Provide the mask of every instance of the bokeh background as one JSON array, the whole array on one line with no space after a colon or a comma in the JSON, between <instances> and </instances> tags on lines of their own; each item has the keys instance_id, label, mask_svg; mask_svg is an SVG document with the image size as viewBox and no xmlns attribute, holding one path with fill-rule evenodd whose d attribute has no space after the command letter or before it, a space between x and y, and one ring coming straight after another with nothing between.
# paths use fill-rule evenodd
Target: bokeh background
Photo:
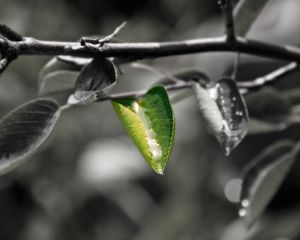
<instances>
[{"instance_id":1,"label":"bokeh background","mask_svg":"<svg viewBox=\"0 0 300 240\"><path fill-rule=\"evenodd\" d=\"M299 239L300 210L299 159L262 219L249 232L238 216L237 200L238 196L237 181L244 166L270 144L283 139L300 140L299 126L295 124L283 131L276 130L265 133L256 125L251 128L251 132L230 157L226 157L214 138L209 134L202 120L194 96L173 105L176 119L176 130L174 146L166 173L160 176L151 171L119 123L109 101L71 109L64 113L51 137L39 152L16 170L0 178L0 240L63 240L67 239L80 240L102 239L107 240L168 240L221 239L225 240L246 239ZM127 24L118 37L124 41L157 41L218 36L223 33L222 16L216 1L178 0L153 1L81 0L0 0L0 19L18 32L41 39L75 41L84 36L111 33L113 29L125 20ZM281 44L300 45L300 0L272 0L266 7L251 31L249 37ZM50 58L46 56L24 56L15 61L1 77L0 86L0 113L2 117L17 106L37 96L37 81L39 71ZM299 72L273 85L257 91L247 98L251 117L277 123L289 113L290 104L281 93L299 87ZM172 72L180 68L195 67L204 71L215 81L222 76L230 74L235 55L228 53L204 54L172 57L148 61L146 63L165 72ZM159 74L124 66L116 92L147 88L160 78ZM238 80L247 80L264 74L284 63L279 61L243 55L238 74Z\"/></svg>"}]
</instances>

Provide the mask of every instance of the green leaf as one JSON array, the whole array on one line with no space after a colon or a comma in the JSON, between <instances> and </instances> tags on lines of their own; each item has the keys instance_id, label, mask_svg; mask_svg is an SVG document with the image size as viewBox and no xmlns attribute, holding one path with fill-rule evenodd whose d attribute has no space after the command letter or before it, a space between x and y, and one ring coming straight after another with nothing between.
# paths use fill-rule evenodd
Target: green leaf
<instances>
[{"instance_id":1,"label":"green leaf","mask_svg":"<svg viewBox=\"0 0 300 240\"><path fill-rule=\"evenodd\" d=\"M199 82L194 82L192 83L195 94L197 98L200 111L209 128L212 132L224 150L226 155L229 155L234 148L240 143L247 133L248 129L248 112L243 98L240 93L235 81L228 79L223 79L212 85L208 85L204 88Z\"/></svg>"},{"instance_id":2,"label":"green leaf","mask_svg":"<svg viewBox=\"0 0 300 240\"><path fill-rule=\"evenodd\" d=\"M289 141L280 141L266 148L259 156L249 163L249 165L245 167L243 178L242 188L240 200L240 206L241 208L239 212L240 216L244 218L249 227L252 226L256 219L259 218L281 185L293 164L300 148L300 144L295 146L293 142Z\"/></svg>"},{"instance_id":3,"label":"green leaf","mask_svg":"<svg viewBox=\"0 0 300 240\"><path fill-rule=\"evenodd\" d=\"M93 102L99 98L104 96L116 85L117 81L117 70L114 64L111 60L101 57L95 57L88 65L83 68L76 82L75 93L70 97L69 102L70 104L85 103Z\"/></svg>"},{"instance_id":4,"label":"green leaf","mask_svg":"<svg viewBox=\"0 0 300 240\"><path fill-rule=\"evenodd\" d=\"M61 111L59 105L54 101L50 99L36 99L20 106L3 118L0 122L0 174L3 174L14 168L20 164L40 146L48 137L52 131L60 115Z\"/></svg>"},{"instance_id":5,"label":"green leaf","mask_svg":"<svg viewBox=\"0 0 300 240\"><path fill-rule=\"evenodd\" d=\"M114 108L121 122L131 138L147 162L153 170L160 174L163 174L165 168L170 155L174 139L175 122L173 113L166 90L161 86L155 86L148 91L144 97L140 97L136 99L132 98L117 100L112 102Z\"/></svg>"},{"instance_id":6,"label":"green leaf","mask_svg":"<svg viewBox=\"0 0 300 240\"><path fill-rule=\"evenodd\" d=\"M236 6L234 10L234 16L235 28L237 35L244 37L247 34L251 27L254 22L268 2L270 0L240 0Z\"/></svg>"}]
</instances>

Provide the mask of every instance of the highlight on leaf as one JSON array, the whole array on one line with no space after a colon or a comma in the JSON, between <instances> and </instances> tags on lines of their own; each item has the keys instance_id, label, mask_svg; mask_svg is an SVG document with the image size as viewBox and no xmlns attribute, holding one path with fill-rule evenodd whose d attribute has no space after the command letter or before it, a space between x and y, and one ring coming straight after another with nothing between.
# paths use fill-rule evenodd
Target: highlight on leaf
<instances>
[{"instance_id":1,"label":"highlight on leaf","mask_svg":"<svg viewBox=\"0 0 300 240\"><path fill-rule=\"evenodd\" d=\"M148 91L143 97L122 99L113 101L112 104L119 119L129 135L147 162L154 171L160 174L163 174L169 158L171 151L174 139L175 124L173 112L166 90L161 86L155 86Z\"/></svg>"},{"instance_id":2,"label":"highlight on leaf","mask_svg":"<svg viewBox=\"0 0 300 240\"><path fill-rule=\"evenodd\" d=\"M229 155L231 152L242 140L246 136L248 128L248 112L243 98L234 80L225 78L213 84L207 84L205 85L198 82L193 82L192 84L198 103L200 111L207 125L214 135L224 150L226 155Z\"/></svg>"},{"instance_id":3,"label":"highlight on leaf","mask_svg":"<svg viewBox=\"0 0 300 240\"><path fill-rule=\"evenodd\" d=\"M68 102L69 104L86 103L92 102L104 96L116 85L117 81L117 70L114 64L111 60L101 57L95 57L88 65L83 68L78 77L76 81L75 91L73 95L71 95Z\"/></svg>"},{"instance_id":4,"label":"highlight on leaf","mask_svg":"<svg viewBox=\"0 0 300 240\"><path fill-rule=\"evenodd\" d=\"M295 145L293 141L284 140L275 143L268 147L256 158L248 164L245 168L243 175L242 190L241 190L239 215L244 218L248 226L251 227L254 223L262 214L277 191L291 168L300 149L300 144Z\"/></svg>"},{"instance_id":5,"label":"highlight on leaf","mask_svg":"<svg viewBox=\"0 0 300 240\"><path fill-rule=\"evenodd\" d=\"M5 173L13 169L27 159L48 137L52 131L60 115L61 111L59 105L54 100L48 99L36 99L20 106L3 118L0 122L0 175Z\"/></svg>"}]
</instances>

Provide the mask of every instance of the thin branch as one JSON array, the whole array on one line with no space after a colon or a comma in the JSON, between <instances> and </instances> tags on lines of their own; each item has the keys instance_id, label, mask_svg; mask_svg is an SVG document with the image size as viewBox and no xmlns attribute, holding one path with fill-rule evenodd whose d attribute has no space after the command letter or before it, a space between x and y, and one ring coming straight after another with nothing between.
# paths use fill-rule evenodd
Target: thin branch
<instances>
[{"instance_id":1,"label":"thin branch","mask_svg":"<svg viewBox=\"0 0 300 240\"><path fill-rule=\"evenodd\" d=\"M288 75L297 71L299 67L298 63L294 62L293 62L281 67L274 71L264 76L257 78L254 80L247 81L243 82L238 82L238 87L241 88L248 88L246 89L252 88L256 88L272 83L281 79Z\"/></svg>"},{"instance_id":2,"label":"thin branch","mask_svg":"<svg viewBox=\"0 0 300 240\"><path fill-rule=\"evenodd\" d=\"M0 22L0 34L8 39L12 41L22 41L23 39L23 37L18 33L13 30L6 25Z\"/></svg>"},{"instance_id":3,"label":"thin branch","mask_svg":"<svg viewBox=\"0 0 300 240\"><path fill-rule=\"evenodd\" d=\"M127 22L125 21L115 29L112 33L107 36L103 38L96 38L82 37L80 41L81 45L85 46L85 45L89 46L89 44L95 45L100 44L101 47L104 43L107 43L111 41L125 26Z\"/></svg>"},{"instance_id":4,"label":"thin branch","mask_svg":"<svg viewBox=\"0 0 300 240\"><path fill-rule=\"evenodd\" d=\"M97 102L99 102L111 100L116 100L128 98L138 98L144 96L147 92L147 90L139 90L141 91L125 92L127 93L112 94L105 97L102 97L97 100ZM168 91L174 91L186 89L192 87L191 83L187 82L178 84L180 83L165 86L165 89Z\"/></svg>"},{"instance_id":5,"label":"thin branch","mask_svg":"<svg viewBox=\"0 0 300 240\"><path fill-rule=\"evenodd\" d=\"M127 59L139 59L163 57L178 55L202 53L205 52L239 52L252 55L300 62L300 48L289 46L284 46L267 43L261 41L249 40L243 38L237 37L235 42L227 42L226 37L213 38L195 39L183 41L160 42L130 43L107 43L99 48L90 48L83 46L78 42L68 42L42 41L31 38L25 38L24 41L16 42L8 42L9 47L15 50L18 55L65 55L76 56L93 57L96 55L100 55L106 57L119 57ZM8 45L0 41L0 52L5 51Z\"/></svg>"},{"instance_id":6,"label":"thin branch","mask_svg":"<svg viewBox=\"0 0 300 240\"><path fill-rule=\"evenodd\" d=\"M231 0L219 0L218 2L223 12L225 20L225 32L227 37L227 41L232 42L230 41L234 41L236 37L235 33L234 22L233 12L233 8Z\"/></svg>"}]
</instances>

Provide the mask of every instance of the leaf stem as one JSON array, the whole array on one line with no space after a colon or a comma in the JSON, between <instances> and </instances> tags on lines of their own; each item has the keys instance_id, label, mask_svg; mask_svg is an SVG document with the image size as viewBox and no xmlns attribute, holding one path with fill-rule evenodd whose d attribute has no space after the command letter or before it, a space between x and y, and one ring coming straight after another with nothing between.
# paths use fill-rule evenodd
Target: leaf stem
<instances>
[{"instance_id":1,"label":"leaf stem","mask_svg":"<svg viewBox=\"0 0 300 240\"><path fill-rule=\"evenodd\" d=\"M103 97L99 98L97 101L97 102L101 102L111 100L115 100L129 98L138 98L144 96L147 92L147 90L138 90L140 91L135 91L123 93L113 94ZM172 85L164 86L167 91L174 91L186 89L192 87L191 83L187 82L183 82L185 83L177 83Z\"/></svg>"}]
</instances>

